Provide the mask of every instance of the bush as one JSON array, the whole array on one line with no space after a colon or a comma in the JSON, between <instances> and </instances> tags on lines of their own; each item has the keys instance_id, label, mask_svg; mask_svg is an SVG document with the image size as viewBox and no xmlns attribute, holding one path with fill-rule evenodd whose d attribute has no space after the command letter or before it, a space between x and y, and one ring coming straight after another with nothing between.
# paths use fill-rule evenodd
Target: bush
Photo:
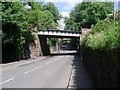
<instances>
[{"instance_id":1,"label":"bush","mask_svg":"<svg viewBox=\"0 0 120 90\"><path fill-rule=\"evenodd\" d=\"M91 77L92 77L93 81L95 84L95 86L100 88L102 87L106 88L110 87L114 88L116 87L120 87L119 84L120 86L119 76L118 78L119 72L120 64L118 60L120 59L120 31L118 29L118 25L117 21L113 22L112 20L108 19L106 19L106 20L98 22L92 29L92 31L88 34L86 36L82 41L81 47L82 49L83 60L89 72Z\"/></svg>"}]
</instances>

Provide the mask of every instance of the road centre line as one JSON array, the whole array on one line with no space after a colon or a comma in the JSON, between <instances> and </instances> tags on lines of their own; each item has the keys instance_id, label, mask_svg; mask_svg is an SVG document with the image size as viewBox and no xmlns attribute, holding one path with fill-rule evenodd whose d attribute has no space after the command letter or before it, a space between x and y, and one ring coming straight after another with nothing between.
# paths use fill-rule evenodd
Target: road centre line
<instances>
[{"instance_id":1,"label":"road centre line","mask_svg":"<svg viewBox=\"0 0 120 90\"><path fill-rule=\"evenodd\" d=\"M39 66L29 71L24 72L24 74L27 74L38 69L42 67L43 66ZM64 56L62 56L57 58L56 57L55 61L58 60ZM49 62L46 63L48 64L53 63L51 62L53 61L49 61Z\"/></svg>"},{"instance_id":2,"label":"road centre line","mask_svg":"<svg viewBox=\"0 0 120 90\"><path fill-rule=\"evenodd\" d=\"M1 85L13 80L13 78L11 78L5 81L0 83L0 85Z\"/></svg>"},{"instance_id":3,"label":"road centre line","mask_svg":"<svg viewBox=\"0 0 120 90\"><path fill-rule=\"evenodd\" d=\"M43 66L39 66L29 71L25 72L24 73L24 74L28 74L28 73L36 70L42 67Z\"/></svg>"},{"instance_id":4,"label":"road centre line","mask_svg":"<svg viewBox=\"0 0 120 90\"><path fill-rule=\"evenodd\" d=\"M31 71L28 71L23 74L26 74L30 72Z\"/></svg>"},{"instance_id":5,"label":"road centre line","mask_svg":"<svg viewBox=\"0 0 120 90\"><path fill-rule=\"evenodd\" d=\"M41 67L43 66L39 66L34 69L42 68Z\"/></svg>"},{"instance_id":6,"label":"road centre line","mask_svg":"<svg viewBox=\"0 0 120 90\"><path fill-rule=\"evenodd\" d=\"M53 61L56 61L63 57L63 56L57 58Z\"/></svg>"},{"instance_id":7,"label":"road centre line","mask_svg":"<svg viewBox=\"0 0 120 90\"><path fill-rule=\"evenodd\" d=\"M52 61L50 61L46 64L48 64L52 63Z\"/></svg>"}]
</instances>

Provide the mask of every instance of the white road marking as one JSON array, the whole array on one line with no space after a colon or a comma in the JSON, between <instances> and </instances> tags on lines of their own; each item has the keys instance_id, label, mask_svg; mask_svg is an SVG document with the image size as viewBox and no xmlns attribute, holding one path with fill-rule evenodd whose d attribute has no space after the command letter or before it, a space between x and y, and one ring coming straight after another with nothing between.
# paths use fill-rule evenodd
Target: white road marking
<instances>
[{"instance_id":1,"label":"white road marking","mask_svg":"<svg viewBox=\"0 0 120 90\"><path fill-rule=\"evenodd\" d=\"M33 69L29 72L35 71L37 69Z\"/></svg>"},{"instance_id":2,"label":"white road marking","mask_svg":"<svg viewBox=\"0 0 120 90\"><path fill-rule=\"evenodd\" d=\"M42 67L43 66L39 66L31 70L24 73L25 74L27 74L38 69Z\"/></svg>"},{"instance_id":3,"label":"white road marking","mask_svg":"<svg viewBox=\"0 0 120 90\"><path fill-rule=\"evenodd\" d=\"M39 66L29 71L24 72L24 74L27 74L38 69L42 67L43 66ZM63 57L63 56L59 57L54 60L56 61ZM53 63L51 62L53 61L49 61L49 62L46 63L48 64Z\"/></svg>"},{"instance_id":4,"label":"white road marking","mask_svg":"<svg viewBox=\"0 0 120 90\"><path fill-rule=\"evenodd\" d=\"M0 83L0 85L1 85L13 80L13 78L11 78L5 81Z\"/></svg>"},{"instance_id":5,"label":"white road marking","mask_svg":"<svg viewBox=\"0 0 120 90\"><path fill-rule=\"evenodd\" d=\"M52 61L50 61L46 64L48 64L52 63Z\"/></svg>"},{"instance_id":6,"label":"white road marking","mask_svg":"<svg viewBox=\"0 0 120 90\"><path fill-rule=\"evenodd\" d=\"M56 61L63 57L63 56L59 57L55 57L57 58L53 60ZM53 61L49 61L49 62L46 63L48 64L53 63L51 62Z\"/></svg>"},{"instance_id":7,"label":"white road marking","mask_svg":"<svg viewBox=\"0 0 120 90\"><path fill-rule=\"evenodd\" d=\"M63 57L63 56L57 58L53 61L56 61Z\"/></svg>"},{"instance_id":8,"label":"white road marking","mask_svg":"<svg viewBox=\"0 0 120 90\"><path fill-rule=\"evenodd\" d=\"M26 74L30 72L31 71L28 71L23 74Z\"/></svg>"},{"instance_id":9,"label":"white road marking","mask_svg":"<svg viewBox=\"0 0 120 90\"><path fill-rule=\"evenodd\" d=\"M43 66L39 66L34 69L42 68L41 67Z\"/></svg>"}]
</instances>

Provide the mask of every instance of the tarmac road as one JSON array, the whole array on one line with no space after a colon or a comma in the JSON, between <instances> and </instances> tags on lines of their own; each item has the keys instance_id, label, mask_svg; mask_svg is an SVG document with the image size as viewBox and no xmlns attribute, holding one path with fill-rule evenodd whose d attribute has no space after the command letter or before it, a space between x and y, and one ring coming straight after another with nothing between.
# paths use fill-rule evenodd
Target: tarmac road
<instances>
[{"instance_id":1,"label":"tarmac road","mask_svg":"<svg viewBox=\"0 0 120 90\"><path fill-rule=\"evenodd\" d=\"M74 51L59 51L60 54L54 54L42 60L38 58L37 60L31 61L33 60L24 63L24 62L18 64L18 63L11 64L7 66L7 64L0 72L1 74L2 72L2 81L0 82L0 86L2 86L2 88L88 88L92 87L92 83L84 67L80 61L80 59L78 55L76 55ZM73 52L73 54L71 53Z\"/></svg>"}]
</instances>

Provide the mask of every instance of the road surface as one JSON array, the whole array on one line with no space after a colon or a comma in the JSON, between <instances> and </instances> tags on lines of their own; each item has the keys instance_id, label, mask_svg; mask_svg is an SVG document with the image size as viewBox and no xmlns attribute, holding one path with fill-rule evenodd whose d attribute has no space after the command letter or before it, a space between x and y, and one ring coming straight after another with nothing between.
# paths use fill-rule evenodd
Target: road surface
<instances>
[{"instance_id":1,"label":"road surface","mask_svg":"<svg viewBox=\"0 0 120 90\"><path fill-rule=\"evenodd\" d=\"M65 54L55 54L47 57L42 60L39 59L33 62L33 60L31 60L28 62L27 62L20 64L16 64L16 63L3 67L3 68L0 72L1 74L2 72L2 81L0 82L0 86L2 86L2 88L88 88L92 87L92 83L83 65L78 56L79 55L73 54L74 55L70 54L70 55L68 54L73 52L65 51L60 51Z\"/></svg>"}]
</instances>

